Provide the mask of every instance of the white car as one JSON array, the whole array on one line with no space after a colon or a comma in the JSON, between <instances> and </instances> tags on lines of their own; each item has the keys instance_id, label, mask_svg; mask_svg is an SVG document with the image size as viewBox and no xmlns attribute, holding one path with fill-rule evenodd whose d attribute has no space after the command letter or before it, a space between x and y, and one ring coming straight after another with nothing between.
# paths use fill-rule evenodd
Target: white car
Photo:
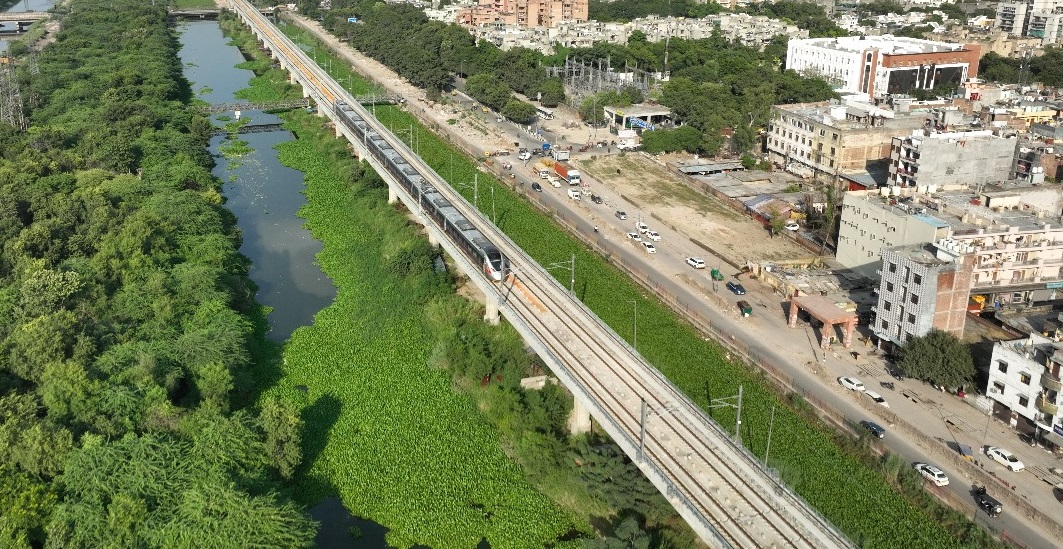
<instances>
[{"instance_id":1,"label":"white car","mask_svg":"<svg viewBox=\"0 0 1063 549\"><path fill-rule=\"evenodd\" d=\"M791 231L797 231L800 229L800 225L796 222L792 221L788 222L784 225L784 229Z\"/></svg>"},{"instance_id":2,"label":"white car","mask_svg":"<svg viewBox=\"0 0 1063 549\"><path fill-rule=\"evenodd\" d=\"M706 265L704 260L700 258L696 257L687 257L685 262L693 268L698 269L704 269Z\"/></svg>"},{"instance_id":3,"label":"white car","mask_svg":"<svg viewBox=\"0 0 1063 549\"><path fill-rule=\"evenodd\" d=\"M863 392L866 390L862 382L856 378L850 377L839 377L838 380L841 385L846 388L854 391Z\"/></svg>"},{"instance_id":4,"label":"white car","mask_svg":"<svg viewBox=\"0 0 1063 549\"><path fill-rule=\"evenodd\" d=\"M644 223L640 221L639 220L636 224L636 228L639 233L646 233L649 231L649 227Z\"/></svg>"},{"instance_id":5,"label":"white car","mask_svg":"<svg viewBox=\"0 0 1063 549\"><path fill-rule=\"evenodd\" d=\"M654 254L656 253L656 249L652 243L648 242L642 242L642 243L645 248L647 252L647 253Z\"/></svg>"},{"instance_id":6,"label":"white car","mask_svg":"<svg viewBox=\"0 0 1063 549\"><path fill-rule=\"evenodd\" d=\"M1013 472L1021 471L1025 468L1024 464L1013 454L1007 450L999 447L992 446L985 449L985 453L989 458L999 462Z\"/></svg>"},{"instance_id":7,"label":"white car","mask_svg":"<svg viewBox=\"0 0 1063 549\"><path fill-rule=\"evenodd\" d=\"M550 176L548 179L550 184L554 187L556 188L560 188L561 184L560 179L554 176Z\"/></svg>"},{"instance_id":8,"label":"white car","mask_svg":"<svg viewBox=\"0 0 1063 549\"><path fill-rule=\"evenodd\" d=\"M949 483L949 479L945 473L940 469L932 465L924 463L918 462L913 464L914 469L923 477L928 481L939 487L947 486Z\"/></svg>"},{"instance_id":9,"label":"white car","mask_svg":"<svg viewBox=\"0 0 1063 549\"><path fill-rule=\"evenodd\" d=\"M630 232L628 233L627 234L628 238L633 240L636 241L641 242L642 240L639 234L634 232Z\"/></svg>"},{"instance_id":10,"label":"white car","mask_svg":"<svg viewBox=\"0 0 1063 549\"><path fill-rule=\"evenodd\" d=\"M649 240L656 242L661 240L661 238L660 234L655 231L649 230L650 231L646 231L645 235L649 238Z\"/></svg>"},{"instance_id":11,"label":"white car","mask_svg":"<svg viewBox=\"0 0 1063 549\"><path fill-rule=\"evenodd\" d=\"M523 161L524 160L530 160L531 156L532 156L530 152L529 151L526 151L519 153L518 158Z\"/></svg>"},{"instance_id":12,"label":"white car","mask_svg":"<svg viewBox=\"0 0 1063 549\"><path fill-rule=\"evenodd\" d=\"M888 402L878 393L871 390L865 390L863 393L876 403L884 407L888 408L889 406Z\"/></svg>"}]
</instances>

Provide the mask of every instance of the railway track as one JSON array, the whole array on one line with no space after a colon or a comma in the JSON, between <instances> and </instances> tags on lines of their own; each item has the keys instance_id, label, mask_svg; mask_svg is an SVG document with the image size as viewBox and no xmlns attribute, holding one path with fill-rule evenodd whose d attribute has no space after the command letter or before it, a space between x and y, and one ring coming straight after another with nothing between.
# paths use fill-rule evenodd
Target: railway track
<instances>
[{"instance_id":1,"label":"railway track","mask_svg":"<svg viewBox=\"0 0 1063 549\"><path fill-rule=\"evenodd\" d=\"M289 71L328 115L337 99L345 101L411 165L509 258L515 274L501 284L477 284L497 293L503 313L530 342L578 399L582 399L595 417L708 544L720 547L774 547L817 548L853 546L846 538L789 489L773 480L752 456L580 302L573 300L555 279L511 241L405 145L377 121L298 48L244 0L231 0L231 5L257 31L268 49L283 57ZM643 403L654 413L645 422L645 438L641 445ZM391 182L400 191L411 206L403 186ZM386 171L374 166L387 179Z\"/></svg>"}]
</instances>

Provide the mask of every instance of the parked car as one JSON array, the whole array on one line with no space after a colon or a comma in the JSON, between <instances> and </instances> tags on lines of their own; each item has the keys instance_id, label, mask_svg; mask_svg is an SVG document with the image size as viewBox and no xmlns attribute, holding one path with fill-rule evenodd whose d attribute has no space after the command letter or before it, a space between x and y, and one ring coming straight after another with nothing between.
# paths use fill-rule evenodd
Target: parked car
<instances>
[{"instance_id":1,"label":"parked car","mask_svg":"<svg viewBox=\"0 0 1063 549\"><path fill-rule=\"evenodd\" d=\"M571 188L569 189L568 190L568 195L571 199L579 201L581 197L580 192L578 189Z\"/></svg>"},{"instance_id":2,"label":"parked car","mask_svg":"<svg viewBox=\"0 0 1063 549\"><path fill-rule=\"evenodd\" d=\"M872 436L877 437L875 438L883 439L885 435L885 429L874 422L867 420L862 420L859 424L870 432Z\"/></svg>"},{"instance_id":3,"label":"parked car","mask_svg":"<svg viewBox=\"0 0 1063 549\"><path fill-rule=\"evenodd\" d=\"M656 242L661 240L661 237L659 233L655 231L650 230L645 233L648 238L652 241Z\"/></svg>"},{"instance_id":4,"label":"parked car","mask_svg":"<svg viewBox=\"0 0 1063 549\"><path fill-rule=\"evenodd\" d=\"M649 231L650 230L648 226L643 222L642 221L638 221L637 223L636 221L636 229L637 229L639 233L645 233Z\"/></svg>"},{"instance_id":5,"label":"parked car","mask_svg":"<svg viewBox=\"0 0 1063 549\"><path fill-rule=\"evenodd\" d=\"M647 252L647 253L654 254L656 253L656 249L654 245L649 242L642 242L642 243L645 248Z\"/></svg>"},{"instance_id":6,"label":"parked car","mask_svg":"<svg viewBox=\"0 0 1063 549\"><path fill-rule=\"evenodd\" d=\"M991 446L986 448L985 452L987 456L995 461L997 461L1009 469L1014 472L1020 471L1025 468L1024 464L1012 453L1005 449L993 446Z\"/></svg>"},{"instance_id":7,"label":"parked car","mask_svg":"<svg viewBox=\"0 0 1063 549\"><path fill-rule=\"evenodd\" d=\"M737 295L743 295L747 292L742 285L732 281L726 283L727 289L731 291Z\"/></svg>"},{"instance_id":8,"label":"parked car","mask_svg":"<svg viewBox=\"0 0 1063 549\"><path fill-rule=\"evenodd\" d=\"M627 216L626 212L619 210L615 212L615 216L620 219L622 220L626 220Z\"/></svg>"},{"instance_id":9,"label":"parked car","mask_svg":"<svg viewBox=\"0 0 1063 549\"><path fill-rule=\"evenodd\" d=\"M551 185L556 188L560 188L561 186L561 179L555 176L550 176L549 175L548 180Z\"/></svg>"},{"instance_id":10,"label":"parked car","mask_svg":"<svg viewBox=\"0 0 1063 549\"><path fill-rule=\"evenodd\" d=\"M784 226L785 229L791 231L797 231L800 229L800 225L797 222L793 221L789 221L791 222L787 222Z\"/></svg>"},{"instance_id":11,"label":"parked car","mask_svg":"<svg viewBox=\"0 0 1063 549\"><path fill-rule=\"evenodd\" d=\"M979 507L991 517L998 517L1002 511L1002 506L1000 502L994 498L988 495L985 487L980 487L975 490L974 495L976 501Z\"/></svg>"},{"instance_id":12,"label":"parked car","mask_svg":"<svg viewBox=\"0 0 1063 549\"><path fill-rule=\"evenodd\" d=\"M913 464L914 469L926 480L939 487L947 486L949 483L949 479L945 473L940 469L932 465L925 463L918 462Z\"/></svg>"},{"instance_id":13,"label":"parked car","mask_svg":"<svg viewBox=\"0 0 1063 549\"><path fill-rule=\"evenodd\" d=\"M532 156L531 152L525 150L525 151L520 152L518 156L519 160L529 160Z\"/></svg>"},{"instance_id":14,"label":"parked car","mask_svg":"<svg viewBox=\"0 0 1063 549\"><path fill-rule=\"evenodd\" d=\"M533 182L531 186L532 189L537 192L542 192L543 189L540 183L537 182Z\"/></svg>"},{"instance_id":15,"label":"parked car","mask_svg":"<svg viewBox=\"0 0 1063 549\"><path fill-rule=\"evenodd\" d=\"M858 379L853 377L839 377L838 382L844 387L851 390L856 391L863 392L865 391L865 387L862 382Z\"/></svg>"},{"instance_id":16,"label":"parked car","mask_svg":"<svg viewBox=\"0 0 1063 549\"><path fill-rule=\"evenodd\" d=\"M704 269L706 265L704 260L700 258L696 257L687 257L685 262L693 268L698 269Z\"/></svg>"},{"instance_id":17,"label":"parked car","mask_svg":"<svg viewBox=\"0 0 1063 549\"><path fill-rule=\"evenodd\" d=\"M601 204L604 202L603 198L598 195L592 193L591 195L591 199L593 203L597 204Z\"/></svg>"},{"instance_id":18,"label":"parked car","mask_svg":"<svg viewBox=\"0 0 1063 549\"><path fill-rule=\"evenodd\" d=\"M864 393L867 396L873 401L878 404L884 407L888 408L889 406L888 402L878 393L871 390L865 390Z\"/></svg>"},{"instance_id":19,"label":"parked car","mask_svg":"<svg viewBox=\"0 0 1063 549\"><path fill-rule=\"evenodd\" d=\"M628 238L637 241L641 242L642 241L641 237L638 233L632 232L628 232L630 233L627 233Z\"/></svg>"}]
</instances>

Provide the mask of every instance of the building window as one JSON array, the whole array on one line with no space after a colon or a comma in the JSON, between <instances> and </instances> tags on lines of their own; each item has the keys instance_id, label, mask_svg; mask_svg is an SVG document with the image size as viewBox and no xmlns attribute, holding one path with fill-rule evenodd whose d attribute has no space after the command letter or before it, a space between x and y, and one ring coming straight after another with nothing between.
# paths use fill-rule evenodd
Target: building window
<instances>
[{"instance_id":1,"label":"building window","mask_svg":"<svg viewBox=\"0 0 1063 549\"><path fill-rule=\"evenodd\" d=\"M1031 376L1030 374L1025 372L1021 372L1019 378L1020 380L1023 384L1030 385L1031 381Z\"/></svg>"},{"instance_id":2,"label":"building window","mask_svg":"<svg viewBox=\"0 0 1063 549\"><path fill-rule=\"evenodd\" d=\"M998 370L1003 373L1007 373L1008 367L1008 363L1005 361L1000 360L999 362L998 360Z\"/></svg>"},{"instance_id":3,"label":"building window","mask_svg":"<svg viewBox=\"0 0 1063 549\"><path fill-rule=\"evenodd\" d=\"M839 134L835 133L833 134L832 135L832 140L837 141L839 136L837 135Z\"/></svg>"},{"instance_id":4,"label":"building window","mask_svg":"<svg viewBox=\"0 0 1063 549\"><path fill-rule=\"evenodd\" d=\"M908 315L908 321L910 324L914 324L916 320L916 318L914 314L910 313Z\"/></svg>"},{"instance_id":5,"label":"building window","mask_svg":"<svg viewBox=\"0 0 1063 549\"><path fill-rule=\"evenodd\" d=\"M1029 399L1025 396L1020 396L1018 399L1018 405L1021 407L1028 407L1029 401Z\"/></svg>"},{"instance_id":6,"label":"building window","mask_svg":"<svg viewBox=\"0 0 1063 549\"><path fill-rule=\"evenodd\" d=\"M920 274L914 274L913 277L913 283L916 285L922 284L921 283L922 278Z\"/></svg>"},{"instance_id":7,"label":"building window","mask_svg":"<svg viewBox=\"0 0 1063 549\"><path fill-rule=\"evenodd\" d=\"M890 311L892 306L892 303L890 302L885 302L883 307L884 309L884 311Z\"/></svg>"},{"instance_id":8,"label":"building window","mask_svg":"<svg viewBox=\"0 0 1063 549\"><path fill-rule=\"evenodd\" d=\"M882 320L881 323L881 327L883 330L887 330L889 328L889 324L887 320Z\"/></svg>"},{"instance_id":9,"label":"building window","mask_svg":"<svg viewBox=\"0 0 1063 549\"><path fill-rule=\"evenodd\" d=\"M1001 383L997 382L993 382L993 389L995 389L995 393L996 392L1000 394L1003 395L1005 391L1005 386Z\"/></svg>"},{"instance_id":10,"label":"building window","mask_svg":"<svg viewBox=\"0 0 1063 549\"><path fill-rule=\"evenodd\" d=\"M887 282L886 287L886 291L889 292L893 292L894 290L894 286L892 282Z\"/></svg>"},{"instance_id":11,"label":"building window","mask_svg":"<svg viewBox=\"0 0 1063 549\"><path fill-rule=\"evenodd\" d=\"M833 156L836 154L836 150L835 147L831 147L830 150L830 155Z\"/></svg>"},{"instance_id":12,"label":"building window","mask_svg":"<svg viewBox=\"0 0 1063 549\"><path fill-rule=\"evenodd\" d=\"M896 271L897 265L892 263L891 262L888 266L888 271L891 273L895 273Z\"/></svg>"},{"instance_id":13,"label":"building window","mask_svg":"<svg viewBox=\"0 0 1063 549\"><path fill-rule=\"evenodd\" d=\"M919 302L918 295L913 294L911 297L911 303L914 304L918 304Z\"/></svg>"}]
</instances>

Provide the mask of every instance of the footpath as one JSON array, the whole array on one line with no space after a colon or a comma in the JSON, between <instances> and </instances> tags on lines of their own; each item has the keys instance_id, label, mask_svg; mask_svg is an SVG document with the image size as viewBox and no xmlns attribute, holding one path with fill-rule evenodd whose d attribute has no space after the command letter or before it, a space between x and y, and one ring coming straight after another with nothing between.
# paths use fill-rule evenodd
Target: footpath
<instances>
[{"instance_id":1,"label":"footpath","mask_svg":"<svg viewBox=\"0 0 1063 549\"><path fill-rule=\"evenodd\" d=\"M1063 539L1063 506L1057 501L1052 487L1055 482L1063 482L1052 470L1063 469L1063 462L1049 452L1022 442L1011 428L974 406L974 396L963 399L914 380L898 381L889 375L884 357L873 355L854 337L854 348L824 352L818 348L818 338L803 329L787 328L783 312L786 299L754 281L743 281L750 294L746 298L757 305L754 316L742 321L737 341L730 342L737 352L748 351L754 342L769 342L774 355L790 359L764 365L769 374L803 395L840 425L851 425L837 408L809 391L804 380L815 378L816 394L834 393L834 398L850 399L891 431L887 436L903 436L949 473L953 484L984 485L1005 504L1005 514L1012 514L1050 541ZM400 78L387 67L347 46L325 31L319 23L289 12L285 17L314 34L337 55L350 63L356 71L385 88L388 93L405 97L408 111L430 126L448 132L451 139L469 153L478 156L480 151L512 147L514 137L488 125L462 123L461 106L429 101L423 91ZM978 452L984 445L999 446L1012 450L1026 465L1027 471L1012 473ZM889 409L873 404L869 399L841 388L835 379L840 376L857 376L867 387L884 395L890 405ZM713 307L732 301L705 289L686 276L674 278L698 294L708 306ZM959 510L974 508L973 498L937 488L931 492ZM968 445L977 452L973 460L965 460L956 449L960 443ZM566 129L561 120L553 120L549 129L559 135L578 130ZM893 381L894 390L881 389L881 381ZM859 352L858 359L850 351Z\"/></svg>"}]
</instances>

